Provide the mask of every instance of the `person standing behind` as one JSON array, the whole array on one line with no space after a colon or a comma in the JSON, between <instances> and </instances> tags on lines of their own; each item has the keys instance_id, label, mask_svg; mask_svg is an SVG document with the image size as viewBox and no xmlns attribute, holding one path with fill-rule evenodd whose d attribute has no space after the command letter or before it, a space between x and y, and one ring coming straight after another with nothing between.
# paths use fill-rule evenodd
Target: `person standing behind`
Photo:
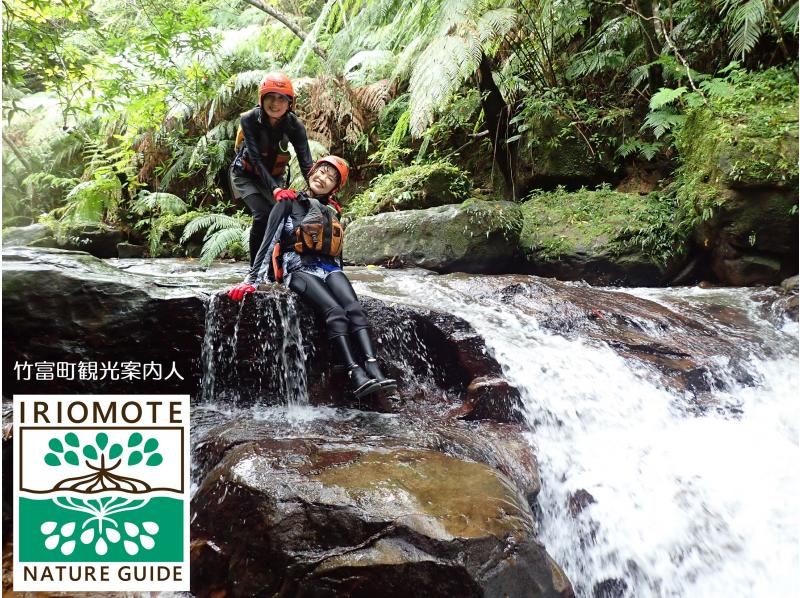
<instances>
[{"instance_id":1,"label":"person standing behind","mask_svg":"<svg viewBox=\"0 0 800 598\"><path fill-rule=\"evenodd\" d=\"M244 201L254 217L249 239L250 261L251 266L262 241L271 209L278 201L295 199L296 192L286 188L285 174L289 159L288 142L294 147L303 176L307 180L313 162L304 125L293 112L295 93L290 79L282 73L268 73L259 85L259 105L242 115L236 142L237 153L230 167L229 174L234 198Z\"/></svg>"}]
</instances>

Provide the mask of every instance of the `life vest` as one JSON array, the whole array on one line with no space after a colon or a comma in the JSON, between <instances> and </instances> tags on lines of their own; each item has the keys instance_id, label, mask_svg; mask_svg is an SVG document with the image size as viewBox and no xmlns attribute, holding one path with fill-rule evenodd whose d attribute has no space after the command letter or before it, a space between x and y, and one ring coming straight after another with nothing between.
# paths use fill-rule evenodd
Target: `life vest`
<instances>
[{"instance_id":1,"label":"life vest","mask_svg":"<svg viewBox=\"0 0 800 598\"><path fill-rule=\"evenodd\" d=\"M281 177L283 176L290 161L291 156L288 149L289 140L287 135L284 134L278 144L277 153L262 153L262 158L269 173L274 177ZM235 140L234 149L237 155L242 151L244 144L244 133L241 125L239 124ZM254 167L243 156L240 161L245 171L252 175L256 174Z\"/></svg>"},{"instance_id":2,"label":"life vest","mask_svg":"<svg viewBox=\"0 0 800 598\"><path fill-rule=\"evenodd\" d=\"M322 255L336 257L341 256L343 237L343 228L336 215L338 211L332 205L325 206L314 198L303 196L291 202L292 210L290 217L293 227L292 233L274 245L271 257L272 271L277 282L283 282L283 272L281 256L284 251L293 251L305 255ZM308 210L302 205L308 202Z\"/></svg>"},{"instance_id":3,"label":"life vest","mask_svg":"<svg viewBox=\"0 0 800 598\"><path fill-rule=\"evenodd\" d=\"M295 252L302 254L316 254L337 257L342 253L343 229L339 221L333 214L334 208L323 206L316 198L307 198L310 208L300 223L294 228L292 248Z\"/></svg>"}]
</instances>

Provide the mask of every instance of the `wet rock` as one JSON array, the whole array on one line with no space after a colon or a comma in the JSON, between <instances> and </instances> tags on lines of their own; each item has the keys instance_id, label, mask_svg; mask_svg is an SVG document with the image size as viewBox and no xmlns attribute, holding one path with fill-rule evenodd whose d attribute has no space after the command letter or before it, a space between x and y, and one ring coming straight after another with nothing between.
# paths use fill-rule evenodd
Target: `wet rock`
<instances>
[{"instance_id":1,"label":"wet rock","mask_svg":"<svg viewBox=\"0 0 800 598\"><path fill-rule=\"evenodd\" d=\"M519 390L511 385L505 378L490 378L485 376L474 379L467 389L465 406L468 410L462 417L467 420L480 419L490 419L506 422L520 422L524 419L521 411L522 405Z\"/></svg>"},{"instance_id":2,"label":"wet rock","mask_svg":"<svg viewBox=\"0 0 800 598\"><path fill-rule=\"evenodd\" d=\"M213 587L225 586L232 595L289 595L407 596L409 587L424 588L442 595L467 596L500 595L523 596L566 596L570 590L553 570L553 564L533 535L533 519L528 505L508 479L484 465L458 459L436 452L409 448L377 449L347 442L329 444L298 439L255 441L233 448L207 476L193 501L195 536L220 547L218 566L227 568L226 578L206 581ZM205 596L202 586L193 591Z\"/></svg>"},{"instance_id":3,"label":"wet rock","mask_svg":"<svg viewBox=\"0 0 800 598\"><path fill-rule=\"evenodd\" d=\"M37 246L55 246L55 240L49 227L43 224L31 224L26 226L14 227L3 229L2 240L3 247L36 245Z\"/></svg>"},{"instance_id":4,"label":"wet rock","mask_svg":"<svg viewBox=\"0 0 800 598\"><path fill-rule=\"evenodd\" d=\"M307 399L314 405L352 405L345 376L332 367L336 360L325 334L325 322L284 286L268 284L239 304L222 295L215 298L211 308L216 329L211 344L216 347L210 369L213 373L213 385L203 392L214 400L233 403L240 406L282 403L288 398ZM400 305L389 305L369 297L362 297L361 301L368 319L377 350L377 357L386 375L398 381L397 397L443 413L454 406L461 406L472 381L482 376L501 377L500 365L488 352L484 341L469 324L453 315ZM482 391L482 407L472 416L509 422L512 403L519 398L506 382L506 386L485 387ZM362 403L369 405L375 401L371 397ZM496 401L491 394L497 390Z\"/></svg>"},{"instance_id":5,"label":"wet rock","mask_svg":"<svg viewBox=\"0 0 800 598\"><path fill-rule=\"evenodd\" d=\"M139 392L194 392L200 376L200 352L204 329L204 307L202 298L191 288L160 279L125 273L86 253L52 249L14 248L5 250L3 256L3 363L5 372L13 373L15 363L66 362L76 365L81 362L96 362L98 369L97 380L81 379L76 369L71 379L56 377L45 382L20 371L20 379L8 375L4 381L4 393L46 392L129 392L134 385ZM143 366L138 367L140 379L127 379L120 375L121 363L155 364L161 369L161 379L143 380ZM114 364L117 374L108 374L101 380L100 364ZM184 380L174 375L167 378L173 364Z\"/></svg>"},{"instance_id":6,"label":"wet rock","mask_svg":"<svg viewBox=\"0 0 800 598\"><path fill-rule=\"evenodd\" d=\"M572 494L569 498L569 503L568 508L572 517L576 517L588 506L596 502L595 498L590 493L584 489L579 489Z\"/></svg>"},{"instance_id":7,"label":"wet rock","mask_svg":"<svg viewBox=\"0 0 800 598\"><path fill-rule=\"evenodd\" d=\"M232 448L252 442L272 440L303 439L310 442L325 439L330 446L343 441L349 445L359 445L378 450L386 450L411 447L422 450L435 450L456 458L482 463L500 472L513 481L530 504L534 502L540 490L538 467L533 447L522 436L523 428L517 425L502 424L488 421L470 422L435 417L429 412L408 410L395 415L353 411L337 414L326 414L301 422L287 418L286 413L279 408L266 410L257 420L242 417L208 426L198 419L206 417L202 412L193 412L192 419L194 447L193 452L195 482L199 484Z\"/></svg>"},{"instance_id":8,"label":"wet rock","mask_svg":"<svg viewBox=\"0 0 800 598\"><path fill-rule=\"evenodd\" d=\"M117 257L122 259L133 258L140 258L144 256L147 250L146 246L127 243L117 243Z\"/></svg>"},{"instance_id":9,"label":"wet rock","mask_svg":"<svg viewBox=\"0 0 800 598\"><path fill-rule=\"evenodd\" d=\"M518 206L509 202L493 202L476 201L459 205L448 205L426 209L387 213L360 219L347 226L344 259L355 264L371 264L393 266L416 266L440 272L468 272L479 273L512 272L519 269L517 245L522 218Z\"/></svg>"},{"instance_id":10,"label":"wet rock","mask_svg":"<svg viewBox=\"0 0 800 598\"><path fill-rule=\"evenodd\" d=\"M741 342L760 343L759 332L749 329L746 313L722 306L710 306L701 310L687 305L685 314L651 301L623 293L545 279L525 279L525 282L503 284L498 292L502 300L513 305L536 318L541 326L569 337L578 336L605 343L621 355L649 366L662 374L664 383L673 388L696 395L713 389L728 388L732 380L720 376L720 359L738 366L734 381L744 384L753 383L746 366L747 349ZM719 335L720 327L736 336Z\"/></svg>"},{"instance_id":11,"label":"wet rock","mask_svg":"<svg viewBox=\"0 0 800 598\"><path fill-rule=\"evenodd\" d=\"M11 373L17 363L51 362L114 364L118 371L122 363L159 364L162 379L142 380L108 375L98 380L56 377L46 382L47 392L129 392L133 385L140 392L189 392L197 396L204 367L207 377L202 393L206 400L232 403L241 406L311 400L312 404L352 405L343 375L334 373L335 359L325 334L325 324L313 310L283 286L271 284L239 303L217 293L210 302L207 285L184 277L193 267L173 268L164 276L147 276L121 270L86 253L16 247L3 253L4 367ZM484 341L466 322L452 315L388 304L366 297L363 302L386 374L400 381L398 398L444 413L463 402L471 381L480 376L501 376L499 363L487 352ZM508 421L508 389L499 387L497 401L492 400L490 389L485 389L479 417ZM29 373L28 380L6 379L6 393L42 392L43 382ZM166 380L174 363L178 375Z\"/></svg>"},{"instance_id":12,"label":"wet rock","mask_svg":"<svg viewBox=\"0 0 800 598\"><path fill-rule=\"evenodd\" d=\"M55 231L45 224L34 224L23 227L14 227L3 232L3 247L20 246L51 248L58 248L68 250L85 251L97 257L104 258L117 257L117 245L123 241L124 234L115 228L99 223L93 224L62 224L59 230Z\"/></svg>"},{"instance_id":13,"label":"wet rock","mask_svg":"<svg viewBox=\"0 0 800 598\"><path fill-rule=\"evenodd\" d=\"M596 583L593 589L592 594L593 598L623 598L626 596L628 585L623 579L618 579L612 578Z\"/></svg>"}]
</instances>

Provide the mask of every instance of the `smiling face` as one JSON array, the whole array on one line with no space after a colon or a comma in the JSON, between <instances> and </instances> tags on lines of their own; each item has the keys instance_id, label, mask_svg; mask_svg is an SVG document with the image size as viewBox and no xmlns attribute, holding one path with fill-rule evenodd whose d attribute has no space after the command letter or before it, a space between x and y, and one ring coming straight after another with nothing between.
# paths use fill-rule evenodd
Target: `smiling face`
<instances>
[{"instance_id":1,"label":"smiling face","mask_svg":"<svg viewBox=\"0 0 800 598\"><path fill-rule=\"evenodd\" d=\"M289 101L287 97L281 94L273 93L268 93L264 95L262 102L262 108L269 118L274 119L280 119L288 112L289 106Z\"/></svg>"},{"instance_id":2,"label":"smiling face","mask_svg":"<svg viewBox=\"0 0 800 598\"><path fill-rule=\"evenodd\" d=\"M323 196L327 195L333 191L338 183L339 179L339 175L335 167L327 163L322 163L313 171L309 177L309 189L314 196Z\"/></svg>"}]
</instances>

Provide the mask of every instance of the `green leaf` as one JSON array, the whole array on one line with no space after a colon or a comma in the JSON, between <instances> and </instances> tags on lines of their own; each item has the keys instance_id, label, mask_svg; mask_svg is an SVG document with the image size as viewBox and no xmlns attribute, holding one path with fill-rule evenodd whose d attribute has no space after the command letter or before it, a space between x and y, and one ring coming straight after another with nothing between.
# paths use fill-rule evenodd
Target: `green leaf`
<instances>
[{"instance_id":1,"label":"green leaf","mask_svg":"<svg viewBox=\"0 0 800 598\"><path fill-rule=\"evenodd\" d=\"M83 449L84 456L88 459L94 460L98 458L98 453L96 449L93 445L86 445Z\"/></svg>"},{"instance_id":2,"label":"green leaf","mask_svg":"<svg viewBox=\"0 0 800 598\"><path fill-rule=\"evenodd\" d=\"M79 447L79 440L76 434L71 432L65 436L65 441L68 445L76 448Z\"/></svg>"},{"instance_id":3,"label":"green leaf","mask_svg":"<svg viewBox=\"0 0 800 598\"><path fill-rule=\"evenodd\" d=\"M74 451L68 451L64 456L64 460L68 463L75 466L79 465L79 459L77 455Z\"/></svg>"},{"instance_id":4,"label":"green leaf","mask_svg":"<svg viewBox=\"0 0 800 598\"><path fill-rule=\"evenodd\" d=\"M101 432L96 435L95 441L97 446L101 451L104 450L108 443L108 434Z\"/></svg>"},{"instance_id":5,"label":"green leaf","mask_svg":"<svg viewBox=\"0 0 800 598\"><path fill-rule=\"evenodd\" d=\"M58 453L61 453L65 450L60 440L56 438L52 438L49 442L48 445L51 450Z\"/></svg>"},{"instance_id":6,"label":"green leaf","mask_svg":"<svg viewBox=\"0 0 800 598\"><path fill-rule=\"evenodd\" d=\"M129 456L128 461L128 465L132 466L136 465L142 461L143 457L142 453L139 451L133 451Z\"/></svg>"},{"instance_id":7,"label":"green leaf","mask_svg":"<svg viewBox=\"0 0 800 598\"><path fill-rule=\"evenodd\" d=\"M666 88L662 88L655 94L651 97L649 106L651 110L655 110L673 102L685 93L686 93L687 89L684 85L675 89Z\"/></svg>"},{"instance_id":8,"label":"green leaf","mask_svg":"<svg viewBox=\"0 0 800 598\"><path fill-rule=\"evenodd\" d=\"M146 465L151 466L155 466L160 465L163 461L162 455L158 453L154 453L146 460Z\"/></svg>"},{"instance_id":9,"label":"green leaf","mask_svg":"<svg viewBox=\"0 0 800 598\"><path fill-rule=\"evenodd\" d=\"M149 453L153 452L157 449L159 445L158 441L154 437L147 440L144 446L144 452Z\"/></svg>"},{"instance_id":10,"label":"green leaf","mask_svg":"<svg viewBox=\"0 0 800 598\"><path fill-rule=\"evenodd\" d=\"M61 464L60 460L58 456L52 453L47 453L44 459L45 463L51 466L60 466Z\"/></svg>"},{"instance_id":11,"label":"green leaf","mask_svg":"<svg viewBox=\"0 0 800 598\"><path fill-rule=\"evenodd\" d=\"M110 447L109 454L109 459L116 459L123 453L123 448L120 444L116 443Z\"/></svg>"},{"instance_id":12,"label":"green leaf","mask_svg":"<svg viewBox=\"0 0 800 598\"><path fill-rule=\"evenodd\" d=\"M128 447L133 447L138 446L142 442L143 438L141 434L137 432L133 432L130 436L127 443Z\"/></svg>"}]
</instances>

